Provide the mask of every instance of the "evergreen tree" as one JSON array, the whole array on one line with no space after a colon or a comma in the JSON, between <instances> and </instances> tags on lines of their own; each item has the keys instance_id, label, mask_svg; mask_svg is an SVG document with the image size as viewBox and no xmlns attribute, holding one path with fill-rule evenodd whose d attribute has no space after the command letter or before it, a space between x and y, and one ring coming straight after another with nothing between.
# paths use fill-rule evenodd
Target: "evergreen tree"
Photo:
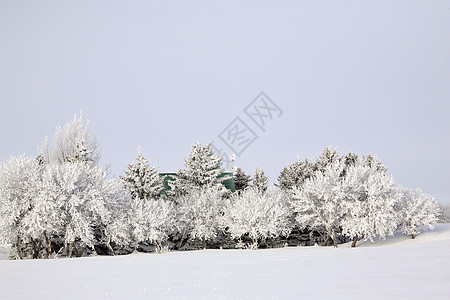
<instances>
[{"instance_id":1,"label":"evergreen tree","mask_svg":"<svg viewBox=\"0 0 450 300\"><path fill-rule=\"evenodd\" d=\"M161 193L164 189L163 182L155 168L150 166L147 159L141 154L140 147L138 150L137 162L134 164L130 164L125 172L125 176L119 176L125 186L130 192L133 198L136 198L144 200L152 199L156 199L160 197Z\"/></svg>"},{"instance_id":2,"label":"evergreen tree","mask_svg":"<svg viewBox=\"0 0 450 300\"><path fill-rule=\"evenodd\" d=\"M258 191L262 193L264 193L267 191L268 185L268 178L266 177L262 168L257 168L253 179L253 187Z\"/></svg>"},{"instance_id":3,"label":"evergreen tree","mask_svg":"<svg viewBox=\"0 0 450 300\"><path fill-rule=\"evenodd\" d=\"M282 189L286 190L290 189L294 187L299 187L303 184L305 180L313 176L315 169L314 165L307 157L303 163L298 157L296 161L292 164L285 167L278 177L279 187Z\"/></svg>"},{"instance_id":4,"label":"evergreen tree","mask_svg":"<svg viewBox=\"0 0 450 300\"><path fill-rule=\"evenodd\" d=\"M237 168L236 171L236 173L234 175L234 180L235 190L238 191L242 191L246 189L249 185L249 183L251 180L250 176L245 174L245 173L241 168Z\"/></svg>"},{"instance_id":5,"label":"evergreen tree","mask_svg":"<svg viewBox=\"0 0 450 300\"><path fill-rule=\"evenodd\" d=\"M362 157L362 159L363 165L367 166L371 168L374 168L378 171L380 171L384 173L387 171L387 167L373 154L369 154Z\"/></svg>"},{"instance_id":6,"label":"evergreen tree","mask_svg":"<svg viewBox=\"0 0 450 300\"><path fill-rule=\"evenodd\" d=\"M347 170L358 163L360 159L355 153L351 152L348 153L341 157L341 159L340 159L343 165L343 171L341 175L343 177L345 177L347 173Z\"/></svg>"},{"instance_id":7,"label":"evergreen tree","mask_svg":"<svg viewBox=\"0 0 450 300\"><path fill-rule=\"evenodd\" d=\"M351 152L348 153L342 156L341 160L345 167L354 166L358 162L359 158L355 153Z\"/></svg>"},{"instance_id":8,"label":"evergreen tree","mask_svg":"<svg viewBox=\"0 0 450 300\"><path fill-rule=\"evenodd\" d=\"M197 143L192 146L192 150L189 157L185 158L185 164L186 169L180 169L177 174L177 177L173 185L175 189L174 194L179 195L184 194L192 188L201 188L199 189L213 188L220 191L225 189L222 182L231 178L228 176L219 177L224 171L222 167L223 156L215 155L210 142L203 146L199 143Z\"/></svg>"},{"instance_id":9,"label":"evergreen tree","mask_svg":"<svg viewBox=\"0 0 450 300\"><path fill-rule=\"evenodd\" d=\"M316 170L321 171L319 172L324 172L327 166L339 160L339 157L338 152L330 147L326 147L322 153L316 161L315 166Z\"/></svg>"}]
</instances>

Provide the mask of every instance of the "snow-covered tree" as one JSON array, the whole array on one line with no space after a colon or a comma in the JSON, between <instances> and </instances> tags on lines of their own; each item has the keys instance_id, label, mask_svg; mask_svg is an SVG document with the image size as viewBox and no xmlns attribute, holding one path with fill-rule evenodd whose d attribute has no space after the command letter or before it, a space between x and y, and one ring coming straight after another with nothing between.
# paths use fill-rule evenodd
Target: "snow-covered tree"
<instances>
[{"instance_id":1,"label":"snow-covered tree","mask_svg":"<svg viewBox=\"0 0 450 300\"><path fill-rule=\"evenodd\" d=\"M185 164L186 169L180 169L177 174L177 178L174 182L175 193L178 195L184 194L192 188L199 188L203 189L212 188L223 191L225 189L221 183L231 178L228 176L219 177L224 171L222 167L222 162L223 156L215 155L210 142L203 146L199 143L197 143L192 146L192 150L188 158L185 158Z\"/></svg>"},{"instance_id":2,"label":"snow-covered tree","mask_svg":"<svg viewBox=\"0 0 450 300\"><path fill-rule=\"evenodd\" d=\"M79 243L81 247L93 247L95 243L95 229L107 223L110 218L107 204L109 200L111 187L109 181L105 180L106 174L104 170L98 167L91 167L84 163L49 164L46 169L43 178L46 188L43 192L46 198L57 203L58 211L54 212L57 216L60 226L54 230L55 234L63 238L63 242L67 249L67 255L71 257L75 241Z\"/></svg>"},{"instance_id":3,"label":"snow-covered tree","mask_svg":"<svg viewBox=\"0 0 450 300\"><path fill-rule=\"evenodd\" d=\"M33 208L39 190L40 176L40 166L36 160L25 156L11 158L0 167L0 245L9 244L13 244L13 249L17 254L18 259L24 258L24 253L21 251L25 244L31 242L31 237L27 234L31 231L28 216Z\"/></svg>"},{"instance_id":4,"label":"snow-covered tree","mask_svg":"<svg viewBox=\"0 0 450 300\"><path fill-rule=\"evenodd\" d=\"M131 201L131 205L128 217L128 221L131 226L132 241L133 242L135 250L139 244L145 242L154 244L158 253L161 249L162 245L168 238L169 234L174 231L176 223L175 216L175 208L173 203L162 199L143 200L136 198Z\"/></svg>"},{"instance_id":5,"label":"snow-covered tree","mask_svg":"<svg viewBox=\"0 0 450 300\"><path fill-rule=\"evenodd\" d=\"M306 179L310 178L314 173L315 169L314 165L307 157L303 163L300 159L301 158L297 158L296 162L292 164L285 167L278 177L279 187L285 190L288 190L294 187L300 187Z\"/></svg>"},{"instance_id":6,"label":"snow-covered tree","mask_svg":"<svg viewBox=\"0 0 450 300\"><path fill-rule=\"evenodd\" d=\"M339 156L337 150L330 147L326 147L323 151L322 153L317 159L315 163L315 169L321 172L324 172L327 166L339 160Z\"/></svg>"},{"instance_id":7,"label":"snow-covered tree","mask_svg":"<svg viewBox=\"0 0 450 300\"><path fill-rule=\"evenodd\" d=\"M393 178L384 174L384 171L380 170L374 165L370 167L362 161L348 168L347 173L342 182L342 190L344 194L343 202L347 205L347 211L340 223L344 234L353 238L353 242L352 247L356 246L356 242L360 238L365 240L369 239L372 241L374 237L384 238L389 235L393 235L398 225L398 218L395 211L400 199L397 186Z\"/></svg>"},{"instance_id":8,"label":"snow-covered tree","mask_svg":"<svg viewBox=\"0 0 450 300\"><path fill-rule=\"evenodd\" d=\"M253 187L243 191L241 194L234 194L231 198L226 200L225 211L221 221L222 227L227 229L233 238L240 238L246 234L251 238L253 245L257 245L257 241L261 239L272 238L280 236L287 236L290 232L292 228L292 222L291 220L292 212L286 197L282 191L278 188L272 188L263 193Z\"/></svg>"},{"instance_id":9,"label":"snow-covered tree","mask_svg":"<svg viewBox=\"0 0 450 300\"><path fill-rule=\"evenodd\" d=\"M400 191L402 196L399 208L399 219L400 223L398 228L402 233L410 235L414 239L417 234L419 234L422 229L427 228L433 229L435 224L438 222L438 218L441 212L437 201L431 196L422 192L420 189L413 190L404 188Z\"/></svg>"},{"instance_id":10,"label":"snow-covered tree","mask_svg":"<svg viewBox=\"0 0 450 300\"><path fill-rule=\"evenodd\" d=\"M155 199L159 198L161 194L164 189L163 180L159 176L158 172L155 167L150 166L147 159L141 154L140 147L138 151L137 162L134 164L130 164L125 172L125 176L120 176L124 186L130 191L132 198L145 199Z\"/></svg>"},{"instance_id":11,"label":"snow-covered tree","mask_svg":"<svg viewBox=\"0 0 450 300\"><path fill-rule=\"evenodd\" d=\"M219 222L219 218L222 214L224 202L219 191L214 187L200 189L200 188L189 189L187 193L178 197L176 201L178 212L180 231L183 235L188 236L192 239L201 239L203 244L203 248L206 248L206 241L216 237L218 233L220 224Z\"/></svg>"},{"instance_id":12,"label":"snow-covered tree","mask_svg":"<svg viewBox=\"0 0 450 300\"><path fill-rule=\"evenodd\" d=\"M233 178L234 180L235 190L238 191L242 191L246 189L249 185L249 183L251 180L250 176L245 174L245 173L241 168L237 168Z\"/></svg>"},{"instance_id":13,"label":"snow-covered tree","mask_svg":"<svg viewBox=\"0 0 450 300\"><path fill-rule=\"evenodd\" d=\"M352 152L348 152L350 153L347 153L341 157L341 161L344 165L344 166L348 167L356 165L359 159L358 155Z\"/></svg>"},{"instance_id":14,"label":"snow-covered tree","mask_svg":"<svg viewBox=\"0 0 450 300\"><path fill-rule=\"evenodd\" d=\"M95 136L90 133L89 128L89 120L85 124L81 115L77 118L76 114L73 120L69 122L63 127L59 126L57 128L52 141L52 145L49 149L49 143L46 137L39 150L39 155L45 158L46 162L56 163L75 162L84 162L92 165L96 165L100 158L100 151Z\"/></svg>"},{"instance_id":15,"label":"snow-covered tree","mask_svg":"<svg viewBox=\"0 0 450 300\"><path fill-rule=\"evenodd\" d=\"M131 196L128 190L124 188L122 183L118 180L114 178L107 181L106 184L109 188L107 197L106 208L109 213L105 218L105 223L100 226L100 234L102 238L99 242L104 245L106 245L111 255L115 255L112 245L112 241L116 245L123 247L131 244L131 227L129 223L128 215L131 209Z\"/></svg>"},{"instance_id":16,"label":"snow-covered tree","mask_svg":"<svg viewBox=\"0 0 450 300\"><path fill-rule=\"evenodd\" d=\"M440 206L441 213L439 217L439 223L450 223L450 204L445 204L439 203L439 208Z\"/></svg>"},{"instance_id":17,"label":"snow-covered tree","mask_svg":"<svg viewBox=\"0 0 450 300\"><path fill-rule=\"evenodd\" d=\"M354 153L353 152L349 152L341 157L340 159L343 165L343 172L340 176L345 177L347 172L347 169L355 165L360 162L360 158Z\"/></svg>"},{"instance_id":18,"label":"snow-covered tree","mask_svg":"<svg viewBox=\"0 0 450 300\"><path fill-rule=\"evenodd\" d=\"M376 170L384 173L387 171L387 167L379 160L377 156L373 154L368 154L370 155L364 155L362 158L362 164L371 168L377 169Z\"/></svg>"},{"instance_id":19,"label":"snow-covered tree","mask_svg":"<svg viewBox=\"0 0 450 300\"><path fill-rule=\"evenodd\" d=\"M327 165L324 169L319 170L315 172L314 176L306 180L302 187L294 187L292 191L292 202L293 208L296 213L296 222L300 228L313 230L325 235L324 240L324 245L328 243L329 237L333 239L334 246L337 246L336 234L339 230L341 218L345 215L347 208L343 200L345 196L342 187L342 181L340 176L343 168L342 164L337 159Z\"/></svg>"},{"instance_id":20,"label":"snow-covered tree","mask_svg":"<svg viewBox=\"0 0 450 300\"><path fill-rule=\"evenodd\" d=\"M257 168L253 179L253 188L263 193L268 189L268 178L266 177L262 168Z\"/></svg>"},{"instance_id":21,"label":"snow-covered tree","mask_svg":"<svg viewBox=\"0 0 450 300\"><path fill-rule=\"evenodd\" d=\"M34 241L41 241L45 250L45 257L49 258L52 252L51 243L53 236L58 233L58 229L62 226L60 215L61 211L59 205L61 204L52 197L55 193L59 193L59 187L54 185L52 181L49 181L49 171L53 165L41 165L41 177L39 182L36 183L39 185L39 190L33 199L30 211L26 216L24 221L26 234ZM32 256L37 259L37 252Z\"/></svg>"}]
</instances>

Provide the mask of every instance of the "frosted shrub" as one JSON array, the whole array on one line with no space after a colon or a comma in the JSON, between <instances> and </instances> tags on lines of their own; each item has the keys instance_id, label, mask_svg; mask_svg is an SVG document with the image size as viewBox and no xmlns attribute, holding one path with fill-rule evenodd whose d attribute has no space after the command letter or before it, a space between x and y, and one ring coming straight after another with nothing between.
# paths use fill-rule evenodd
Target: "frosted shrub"
<instances>
[{"instance_id":1,"label":"frosted shrub","mask_svg":"<svg viewBox=\"0 0 450 300\"><path fill-rule=\"evenodd\" d=\"M221 196L221 192L215 188L207 188L203 189L196 188L188 190L186 194L178 197L176 200L178 212L178 218L180 231L183 235L188 236L192 239L202 239L203 248L206 248L206 241L216 237L219 230L219 216L221 216L223 209L224 201Z\"/></svg>"},{"instance_id":2,"label":"frosted shrub","mask_svg":"<svg viewBox=\"0 0 450 300\"><path fill-rule=\"evenodd\" d=\"M172 233L175 227L175 212L173 203L162 199L155 199L143 200L136 198L131 201L129 216L129 222L131 226L132 241L136 250L138 244L142 242L147 242L155 244L157 253L161 251L163 243L167 241L169 234Z\"/></svg>"},{"instance_id":3,"label":"frosted shrub","mask_svg":"<svg viewBox=\"0 0 450 300\"><path fill-rule=\"evenodd\" d=\"M339 161L335 161L325 166L325 163L323 169L316 171L312 177L305 180L302 187L294 187L292 191L293 208L296 213L296 221L300 229L308 229L326 234L324 245L327 243L329 238L332 238L335 246L337 245L335 234L339 229L342 218L348 209L344 200L345 196L342 187L342 181L340 175L343 169L342 165Z\"/></svg>"},{"instance_id":4,"label":"frosted shrub","mask_svg":"<svg viewBox=\"0 0 450 300\"><path fill-rule=\"evenodd\" d=\"M240 238L247 234L250 237L255 248L258 240L269 238L274 238L280 236L287 236L290 232L292 228L291 219L291 210L287 199L279 188L271 188L264 193L255 188L250 188L239 194L234 194L226 203L224 214L221 220L222 227L227 229L233 238Z\"/></svg>"},{"instance_id":5,"label":"frosted shrub","mask_svg":"<svg viewBox=\"0 0 450 300\"><path fill-rule=\"evenodd\" d=\"M343 233L354 239L353 246L355 246L358 239L360 238L373 240L374 237L384 238L389 235L393 235L398 225L398 217L396 210L400 200L400 196L397 185L392 177L385 175L384 170L376 165L370 166L363 161L347 169L347 173L342 183L342 189L344 193L344 197L343 202L346 207L346 212L341 221L341 225Z\"/></svg>"},{"instance_id":6,"label":"frosted shrub","mask_svg":"<svg viewBox=\"0 0 450 300\"><path fill-rule=\"evenodd\" d=\"M419 189L413 190L404 188L400 190L401 194L401 201L399 207L399 229L402 233L410 235L414 238L422 229L427 228L433 229L435 227L432 225L438 222L438 217L440 214L440 209L436 200L431 196L424 193Z\"/></svg>"},{"instance_id":7,"label":"frosted shrub","mask_svg":"<svg viewBox=\"0 0 450 300\"><path fill-rule=\"evenodd\" d=\"M57 204L58 210L54 212L57 216L57 222L59 225L53 230L56 235L64 237L64 243L67 247L68 256L70 257L72 253L72 247L76 241L80 243L82 247L87 246L92 248L96 242L95 235L95 229L108 222L110 213L107 207L109 200L110 186L105 178L106 174L104 170L98 167L91 167L84 163L66 163L62 164L51 164L47 166L44 178L46 198L51 200Z\"/></svg>"},{"instance_id":8,"label":"frosted shrub","mask_svg":"<svg viewBox=\"0 0 450 300\"><path fill-rule=\"evenodd\" d=\"M76 114L72 121L68 122L64 127L58 126L55 132L52 142L52 146L50 148L47 137L40 147L39 152L40 159L48 163L58 163L60 164L68 162L85 162L92 165L96 165L101 157L100 149L97 143L95 135L91 134L89 130L89 120L85 124L81 115L77 118Z\"/></svg>"},{"instance_id":9,"label":"frosted shrub","mask_svg":"<svg viewBox=\"0 0 450 300\"><path fill-rule=\"evenodd\" d=\"M31 241L28 232L33 231L31 221L29 215L34 204L39 191L40 173L40 168L36 160L28 157L20 156L22 157L13 157L0 166L0 245L12 244L12 251L16 253L18 258L23 258L24 254L22 251L23 244Z\"/></svg>"},{"instance_id":10,"label":"frosted shrub","mask_svg":"<svg viewBox=\"0 0 450 300\"><path fill-rule=\"evenodd\" d=\"M441 211L441 213L439 217L439 222L442 223L450 223L450 204L441 204L441 203L439 204Z\"/></svg>"}]
</instances>

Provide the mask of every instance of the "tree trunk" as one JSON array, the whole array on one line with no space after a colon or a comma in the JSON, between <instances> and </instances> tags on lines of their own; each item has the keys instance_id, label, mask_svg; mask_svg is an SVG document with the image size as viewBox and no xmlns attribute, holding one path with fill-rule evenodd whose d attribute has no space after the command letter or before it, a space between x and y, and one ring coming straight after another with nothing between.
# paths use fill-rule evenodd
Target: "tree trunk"
<instances>
[{"instance_id":1,"label":"tree trunk","mask_svg":"<svg viewBox=\"0 0 450 300\"><path fill-rule=\"evenodd\" d=\"M415 234L413 234L411 235L412 239L415 239Z\"/></svg>"},{"instance_id":2,"label":"tree trunk","mask_svg":"<svg viewBox=\"0 0 450 300\"><path fill-rule=\"evenodd\" d=\"M17 248L17 254L20 260L24 259L23 258L23 256L20 243L20 238L18 235L17 240L16 246Z\"/></svg>"},{"instance_id":3,"label":"tree trunk","mask_svg":"<svg viewBox=\"0 0 450 300\"><path fill-rule=\"evenodd\" d=\"M162 246L159 242L155 242L156 253L160 254L161 252L162 254Z\"/></svg>"},{"instance_id":4,"label":"tree trunk","mask_svg":"<svg viewBox=\"0 0 450 300\"><path fill-rule=\"evenodd\" d=\"M71 258L72 254L72 243L71 241L68 245L68 255L67 253L68 258Z\"/></svg>"},{"instance_id":5,"label":"tree trunk","mask_svg":"<svg viewBox=\"0 0 450 300\"><path fill-rule=\"evenodd\" d=\"M82 257L86 250L86 246L82 247L81 248L81 249L76 248L77 255L75 256L78 257Z\"/></svg>"},{"instance_id":6,"label":"tree trunk","mask_svg":"<svg viewBox=\"0 0 450 300\"><path fill-rule=\"evenodd\" d=\"M328 240L331 238L332 239L331 227L327 228L327 236L325 241L324 246L327 246Z\"/></svg>"},{"instance_id":7,"label":"tree trunk","mask_svg":"<svg viewBox=\"0 0 450 300\"><path fill-rule=\"evenodd\" d=\"M72 255L75 255L75 257L78 257L79 252L77 247L76 246L76 242L74 242L72 246Z\"/></svg>"},{"instance_id":8,"label":"tree trunk","mask_svg":"<svg viewBox=\"0 0 450 300\"><path fill-rule=\"evenodd\" d=\"M45 233L43 233L47 247L46 248L46 259L50 259L49 258L51 251L51 246L50 242L46 233L46 231L43 232Z\"/></svg>"},{"instance_id":9,"label":"tree trunk","mask_svg":"<svg viewBox=\"0 0 450 300\"><path fill-rule=\"evenodd\" d=\"M37 248L37 245L34 239L32 237L31 239L33 250L33 259L37 259L38 257L39 252Z\"/></svg>"},{"instance_id":10,"label":"tree trunk","mask_svg":"<svg viewBox=\"0 0 450 300\"><path fill-rule=\"evenodd\" d=\"M331 226L328 228L327 229L328 235L326 240L325 247L330 237L333 241L333 246L336 247L337 247L336 239L335 235L331 230Z\"/></svg>"},{"instance_id":11,"label":"tree trunk","mask_svg":"<svg viewBox=\"0 0 450 300\"><path fill-rule=\"evenodd\" d=\"M114 251L110 244L110 238L107 243L106 244L106 245L110 252L112 256L116 256L115 255Z\"/></svg>"},{"instance_id":12,"label":"tree trunk","mask_svg":"<svg viewBox=\"0 0 450 300\"><path fill-rule=\"evenodd\" d=\"M202 237L203 249L206 249L206 241L205 237Z\"/></svg>"},{"instance_id":13,"label":"tree trunk","mask_svg":"<svg viewBox=\"0 0 450 300\"><path fill-rule=\"evenodd\" d=\"M336 237L334 231L333 234L333 244L335 248L339 247L337 246L337 242Z\"/></svg>"},{"instance_id":14,"label":"tree trunk","mask_svg":"<svg viewBox=\"0 0 450 300\"><path fill-rule=\"evenodd\" d=\"M351 247L356 247L356 244L358 240L358 235L355 235L355 236L352 243Z\"/></svg>"}]
</instances>

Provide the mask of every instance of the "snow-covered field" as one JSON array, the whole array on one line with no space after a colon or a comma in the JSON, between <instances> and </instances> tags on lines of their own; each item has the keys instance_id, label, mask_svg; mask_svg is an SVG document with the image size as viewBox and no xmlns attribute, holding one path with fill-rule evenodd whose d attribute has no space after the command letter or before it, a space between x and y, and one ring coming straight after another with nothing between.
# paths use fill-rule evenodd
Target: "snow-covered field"
<instances>
[{"instance_id":1,"label":"snow-covered field","mask_svg":"<svg viewBox=\"0 0 450 300\"><path fill-rule=\"evenodd\" d=\"M349 243L336 249L331 247L305 247L262 250L209 250L186 252L172 252L164 254L139 254L115 257L96 257L49 260L0 261L0 299L154 299L168 298L181 299L316 299L320 298L371 299L401 298L406 299L450 299L450 224L439 224L435 230L421 234L414 241L406 236L399 236L382 241L359 243L358 248L349 248Z\"/></svg>"}]
</instances>

